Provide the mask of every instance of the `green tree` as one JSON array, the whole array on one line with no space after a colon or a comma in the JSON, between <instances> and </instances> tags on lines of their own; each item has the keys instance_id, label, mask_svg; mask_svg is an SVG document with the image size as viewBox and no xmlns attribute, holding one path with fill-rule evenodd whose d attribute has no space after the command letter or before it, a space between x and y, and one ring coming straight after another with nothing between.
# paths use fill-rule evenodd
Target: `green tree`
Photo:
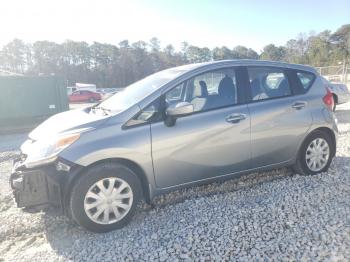
<instances>
[{"instance_id":1,"label":"green tree","mask_svg":"<svg viewBox=\"0 0 350 262\"><path fill-rule=\"evenodd\" d=\"M265 46L261 55L260 54L260 58L264 60L283 61L285 58L286 53L286 49L283 47L282 46L278 47L272 44L268 44L270 45Z\"/></svg>"},{"instance_id":2,"label":"green tree","mask_svg":"<svg viewBox=\"0 0 350 262\"><path fill-rule=\"evenodd\" d=\"M308 59L313 66L325 66L329 64L331 53L330 32L331 31L325 31L315 36L310 36L308 40L309 44L308 45L307 55Z\"/></svg>"},{"instance_id":3,"label":"green tree","mask_svg":"<svg viewBox=\"0 0 350 262\"><path fill-rule=\"evenodd\" d=\"M253 50L249 48L249 49L243 46L236 46L232 51L234 58L239 59L258 59L259 55Z\"/></svg>"},{"instance_id":4,"label":"green tree","mask_svg":"<svg viewBox=\"0 0 350 262\"><path fill-rule=\"evenodd\" d=\"M220 60L233 59L235 58L233 53L230 49L225 46L221 47L222 48L217 47L212 50L212 54L213 60Z\"/></svg>"},{"instance_id":5,"label":"green tree","mask_svg":"<svg viewBox=\"0 0 350 262\"><path fill-rule=\"evenodd\" d=\"M158 38L154 37L150 39L150 42L151 52L159 52L160 50L160 42Z\"/></svg>"},{"instance_id":6,"label":"green tree","mask_svg":"<svg viewBox=\"0 0 350 262\"><path fill-rule=\"evenodd\" d=\"M47 41L38 41L33 44L33 54L34 64L33 73L40 74L48 75L53 74L57 74L60 70L62 64L63 54L63 46L53 42Z\"/></svg>"},{"instance_id":7,"label":"green tree","mask_svg":"<svg viewBox=\"0 0 350 262\"><path fill-rule=\"evenodd\" d=\"M184 61L187 61L187 53L189 45L188 42L184 41L181 43L181 53Z\"/></svg>"},{"instance_id":8,"label":"green tree","mask_svg":"<svg viewBox=\"0 0 350 262\"><path fill-rule=\"evenodd\" d=\"M330 39L332 43L334 46L334 60L341 61L345 60L349 62L350 62L350 24L346 24L346 25L341 26L335 33L331 35Z\"/></svg>"},{"instance_id":9,"label":"green tree","mask_svg":"<svg viewBox=\"0 0 350 262\"><path fill-rule=\"evenodd\" d=\"M18 39L14 39L14 40L10 42L6 45L3 48L1 52L1 68L17 73L24 73L26 69L27 61L28 50L27 47L23 41Z\"/></svg>"},{"instance_id":10,"label":"green tree","mask_svg":"<svg viewBox=\"0 0 350 262\"><path fill-rule=\"evenodd\" d=\"M63 76L67 79L70 84L74 84L76 82L90 82L90 76L91 58L90 49L89 45L85 42L78 42L67 40L62 45L62 55L60 65L60 69Z\"/></svg>"},{"instance_id":11,"label":"green tree","mask_svg":"<svg viewBox=\"0 0 350 262\"><path fill-rule=\"evenodd\" d=\"M192 46L192 45L188 47L186 55L189 62L192 63L206 62L211 60L211 52L208 47L207 49L206 47L202 48L194 46Z\"/></svg>"},{"instance_id":12,"label":"green tree","mask_svg":"<svg viewBox=\"0 0 350 262\"><path fill-rule=\"evenodd\" d=\"M127 85L150 74L164 69L189 63L193 63L227 59L263 59L306 64L317 66L337 65L341 62L350 62L350 23L341 27L333 33L327 30L317 34L300 34L295 38L290 40L283 46L276 46L272 44L265 46L260 55L250 48L243 46L237 46L232 49L225 47L216 47L210 50L206 47L199 47L183 42L179 52L170 44L161 49L159 40L155 37L148 42L140 41L130 44L128 40L121 41L118 46L95 42L91 44L68 40L61 44L48 41L38 41L32 44L28 44L18 39L11 41L0 50L0 68L6 70L29 75L50 74L60 75L71 84L78 82L85 82L94 83L101 87L119 87Z\"/></svg>"},{"instance_id":13,"label":"green tree","mask_svg":"<svg viewBox=\"0 0 350 262\"><path fill-rule=\"evenodd\" d=\"M174 54L175 50L173 46L174 45L169 44L171 45L167 45L164 49L164 52L170 57L172 57Z\"/></svg>"}]
</instances>

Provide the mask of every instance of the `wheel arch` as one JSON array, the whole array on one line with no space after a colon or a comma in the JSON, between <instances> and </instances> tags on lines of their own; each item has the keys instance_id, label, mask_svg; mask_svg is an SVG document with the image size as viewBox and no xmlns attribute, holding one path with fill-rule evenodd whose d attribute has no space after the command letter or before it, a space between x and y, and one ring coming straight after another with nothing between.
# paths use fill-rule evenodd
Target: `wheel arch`
<instances>
[{"instance_id":1,"label":"wheel arch","mask_svg":"<svg viewBox=\"0 0 350 262\"><path fill-rule=\"evenodd\" d=\"M332 93L335 104L338 104L338 98L337 94L333 93Z\"/></svg>"},{"instance_id":2,"label":"wheel arch","mask_svg":"<svg viewBox=\"0 0 350 262\"><path fill-rule=\"evenodd\" d=\"M302 146L302 145L306 139L316 131L320 131L328 135L331 139L333 144L332 157L334 157L336 152L336 138L334 133L331 128L325 127L319 127L312 130L312 131L308 133L306 137L304 138L302 143L300 144L298 152L299 152Z\"/></svg>"},{"instance_id":3,"label":"wheel arch","mask_svg":"<svg viewBox=\"0 0 350 262\"><path fill-rule=\"evenodd\" d=\"M302 168L302 164L300 161L300 155L302 152L303 145L304 145L306 140L316 132L320 132L328 136L332 142L331 149L331 155L332 159L335 156L336 152L336 136L331 128L322 126L313 129L306 135L300 144L297 153L295 162L292 167L295 172L306 175L310 173L305 173L303 166Z\"/></svg>"}]
</instances>

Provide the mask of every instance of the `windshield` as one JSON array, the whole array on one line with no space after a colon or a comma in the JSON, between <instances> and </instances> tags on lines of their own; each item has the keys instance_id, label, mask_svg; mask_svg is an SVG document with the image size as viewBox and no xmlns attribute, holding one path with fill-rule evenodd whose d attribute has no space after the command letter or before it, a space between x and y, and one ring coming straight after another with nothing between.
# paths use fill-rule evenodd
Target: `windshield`
<instances>
[{"instance_id":1,"label":"windshield","mask_svg":"<svg viewBox=\"0 0 350 262\"><path fill-rule=\"evenodd\" d=\"M112 96L107 99L98 105L98 107L103 108L109 111L113 112L117 112L122 111L139 102L146 97L182 73L187 70L177 68L173 68L171 69L165 70L151 75L126 87L123 91L119 92Z\"/></svg>"}]
</instances>

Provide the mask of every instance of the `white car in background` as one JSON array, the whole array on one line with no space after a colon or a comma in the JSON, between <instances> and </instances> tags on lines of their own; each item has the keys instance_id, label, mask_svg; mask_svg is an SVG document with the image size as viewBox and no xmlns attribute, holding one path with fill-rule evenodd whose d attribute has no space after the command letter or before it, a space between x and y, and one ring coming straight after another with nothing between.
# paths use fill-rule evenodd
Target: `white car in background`
<instances>
[{"instance_id":1,"label":"white car in background","mask_svg":"<svg viewBox=\"0 0 350 262\"><path fill-rule=\"evenodd\" d=\"M327 85L329 89L333 95L334 101L334 106L333 111L335 111L336 107L336 105L346 103L350 101L350 91L348 87L344 84L338 83L332 83L322 77L323 80Z\"/></svg>"},{"instance_id":2,"label":"white car in background","mask_svg":"<svg viewBox=\"0 0 350 262\"><path fill-rule=\"evenodd\" d=\"M340 104L345 103L350 101L350 92L348 88L345 84L335 83L331 83L331 85L330 87L331 91L334 95L334 97L336 104Z\"/></svg>"}]
</instances>

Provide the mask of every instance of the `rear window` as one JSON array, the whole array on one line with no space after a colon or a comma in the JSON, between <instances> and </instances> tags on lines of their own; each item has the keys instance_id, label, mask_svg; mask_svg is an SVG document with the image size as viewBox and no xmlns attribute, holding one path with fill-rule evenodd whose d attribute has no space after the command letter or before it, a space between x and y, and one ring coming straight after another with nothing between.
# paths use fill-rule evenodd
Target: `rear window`
<instances>
[{"instance_id":1,"label":"rear window","mask_svg":"<svg viewBox=\"0 0 350 262\"><path fill-rule=\"evenodd\" d=\"M301 84L305 91L308 90L311 86L315 78L315 75L311 73L305 72L297 72L297 76L301 83Z\"/></svg>"}]
</instances>

